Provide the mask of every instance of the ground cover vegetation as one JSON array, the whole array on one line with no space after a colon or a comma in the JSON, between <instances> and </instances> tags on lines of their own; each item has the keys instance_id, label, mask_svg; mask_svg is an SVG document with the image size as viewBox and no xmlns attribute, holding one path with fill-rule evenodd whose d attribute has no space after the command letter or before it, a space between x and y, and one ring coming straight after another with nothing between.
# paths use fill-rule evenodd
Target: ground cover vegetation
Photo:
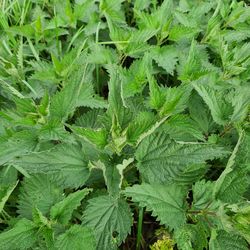
<instances>
[{"instance_id":1,"label":"ground cover vegetation","mask_svg":"<svg viewBox=\"0 0 250 250\"><path fill-rule=\"evenodd\" d=\"M172 249L187 250L248 250L250 241L250 161L249 157L250 137L249 120L250 80L250 9L247 1L225 0L74 0L1 0L0 5L0 250L30 249L87 250L138 249L168 250Z\"/></svg>"}]
</instances>

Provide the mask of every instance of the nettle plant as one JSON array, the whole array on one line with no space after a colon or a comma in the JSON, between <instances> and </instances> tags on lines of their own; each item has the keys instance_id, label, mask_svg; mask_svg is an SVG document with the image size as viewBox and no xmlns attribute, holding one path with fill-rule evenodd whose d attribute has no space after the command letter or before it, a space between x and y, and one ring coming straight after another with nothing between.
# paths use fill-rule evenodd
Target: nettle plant
<instances>
[{"instance_id":1,"label":"nettle plant","mask_svg":"<svg viewBox=\"0 0 250 250\"><path fill-rule=\"evenodd\" d=\"M250 241L250 161L249 157L250 137L249 123L250 77L250 9L245 2L224 0L150 0L111 0L39 1L35 0L7 1L1 3L0 23L1 27L0 58L0 249L67 249L140 249L141 245L148 247L153 243L143 239L143 229L149 227L144 222L145 218L165 230L165 237L150 248L157 249L204 250L248 250Z\"/></svg>"}]
</instances>

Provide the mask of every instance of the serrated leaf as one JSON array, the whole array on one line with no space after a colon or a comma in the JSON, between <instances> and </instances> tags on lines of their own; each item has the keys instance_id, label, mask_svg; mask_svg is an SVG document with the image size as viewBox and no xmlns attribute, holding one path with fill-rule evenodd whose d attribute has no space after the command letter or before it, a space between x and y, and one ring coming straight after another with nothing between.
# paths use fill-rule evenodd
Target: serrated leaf
<instances>
[{"instance_id":1,"label":"serrated leaf","mask_svg":"<svg viewBox=\"0 0 250 250\"><path fill-rule=\"evenodd\" d=\"M72 227L58 237L55 244L56 249L61 250L72 250L70 249L79 250L85 249L88 250L95 250L96 248L96 244L93 232L88 228L78 225L73 225Z\"/></svg>"},{"instance_id":2,"label":"serrated leaf","mask_svg":"<svg viewBox=\"0 0 250 250\"><path fill-rule=\"evenodd\" d=\"M120 164L115 165L109 161L106 161L105 164L99 160L99 161L91 163L91 167L94 169L99 169L103 171L104 180L108 190L109 194L113 197L119 197L123 179L123 173L124 169L130 165L134 160L134 158L130 158L128 159L124 159L122 163Z\"/></svg>"},{"instance_id":3,"label":"serrated leaf","mask_svg":"<svg viewBox=\"0 0 250 250\"><path fill-rule=\"evenodd\" d=\"M151 108L158 110L162 107L165 101L165 96L163 92L162 92L155 79L155 78L149 75L148 76L149 86L150 92L150 96L149 103Z\"/></svg>"},{"instance_id":4,"label":"serrated leaf","mask_svg":"<svg viewBox=\"0 0 250 250\"><path fill-rule=\"evenodd\" d=\"M176 183L184 185L190 185L195 182L199 180L205 175L208 170L208 166L207 168L206 164L192 164L194 165L189 165L189 166L185 168L185 170L175 177L173 181Z\"/></svg>"},{"instance_id":5,"label":"serrated leaf","mask_svg":"<svg viewBox=\"0 0 250 250\"><path fill-rule=\"evenodd\" d=\"M37 174L33 175L29 178L26 177L22 183L22 187L21 187L19 196L18 197L18 213L24 217L30 219L32 218L33 209L37 208L41 211L43 215L47 215L51 207L55 204L63 199L63 192L62 181L59 177L52 176L45 174Z\"/></svg>"},{"instance_id":6,"label":"serrated leaf","mask_svg":"<svg viewBox=\"0 0 250 250\"><path fill-rule=\"evenodd\" d=\"M177 247L182 250L193 250L192 243L192 232L190 231L188 227L182 227L181 229L177 230L175 230L174 235L174 239L175 239L177 243Z\"/></svg>"},{"instance_id":7,"label":"serrated leaf","mask_svg":"<svg viewBox=\"0 0 250 250\"><path fill-rule=\"evenodd\" d=\"M243 237L246 239L249 244L250 242L250 207L249 205L245 205L244 207L237 210L235 215L233 217L233 221L234 225L237 230L241 235Z\"/></svg>"},{"instance_id":8,"label":"serrated leaf","mask_svg":"<svg viewBox=\"0 0 250 250\"><path fill-rule=\"evenodd\" d=\"M64 126L65 125L62 125L60 121L56 120L50 121L49 121L43 126L42 127L39 132L39 139L42 141L58 141L68 143L75 143L75 140L72 135L68 132L66 130Z\"/></svg>"},{"instance_id":9,"label":"serrated leaf","mask_svg":"<svg viewBox=\"0 0 250 250\"><path fill-rule=\"evenodd\" d=\"M87 167L87 162L84 157L81 147L77 146L73 144L59 144L50 150L34 153L28 154L15 160L14 163L22 167L29 173L56 173L54 172L61 173L66 179L66 186L77 187L83 185L89 176L89 171Z\"/></svg>"},{"instance_id":10,"label":"serrated leaf","mask_svg":"<svg viewBox=\"0 0 250 250\"><path fill-rule=\"evenodd\" d=\"M157 110L159 113L161 117L176 114L182 112L186 107L191 91L191 87L181 86L171 88L161 87L158 86L156 81L151 77L149 77L150 94L150 98L149 103L152 108Z\"/></svg>"},{"instance_id":11,"label":"serrated leaf","mask_svg":"<svg viewBox=\"0 0 250 250\"><path fill-rule=\"evenodd\" d=\"M136 152L136 158L138 162L137 167L142 175L151 183L166 183L174 180L178 176L184 173L186 168L193 164L201 164L210 159L218 158L226 156L229 152L221 147L216 145L198 143L192 144L187 144L177 143L170 139L166 133L162 132L152 134L143 140L139 146Z\"/></svg>"},{"instance_id":12,"label":"serrated leaf","mask_svg":"<svg viewBox=\"0 0 250 250\"><path fill-rule=\"evenodd\" d=\"M209 110L206 105L198 94L199 93L193 93L190 97L188 104L188 107L191 119L195 121L196 122L196 126L199 127L202 132L207 135L215 126L216 125L213 121L213 119L211 115Z\"/></svg>"},{"instance_id":13,"label":"serrated leaf","mask_svg":"<svg viewBox=\"0 0 250 250\"><path fill-rule=\"evenodd\" d=\"M1 241L0 248L2 250L7 250L11 249L16 250L23 250L31 248L37 240L37 236L38 230L36 226L32 221L25 219L20 219L14 226L12 229L6 231L1 233L0 236L0 243Z\"/></svg>"},{"instance_id":14,"label":"serrated leaf","mask_svg":"<svg viewBox=\"0 0 250 250\"><path fill-rule=\"evenodd\" d=\"M120 84L120 80L118 72L116 68L112 67L109 69L110 79L110 80L108 84L109 86L109 97L108 95L109 108L110 112L115 116L117 120L119 125L121 126L122 121L121 123L122 118L121 116L125 107L124 107L122 95L122 85Z\"/></svg>"},{"instance_id":15,"label":"serrated leaf","mask_svg":"<svg viewBox=\"0 0 250 250\"><path fill-rule=\"evenodd\" d=\"M103 250L107 250L116 249L126 238L129 232L132 225L132 215L129 207L127 203L122 199L116 199L109 196L99 196L89 200L89 203L84 213L83 220L83 224L93 229L95 233L97 241L97 249Z\"/></svg>"},{"instance_id":16,"label":"serrated leaf","mask_svg":"<svg viewBox=\"0 0 250 250\"><path fill-rule=\"evenodd\" d=\"M164 224L171 229L175 229L183 226L186 220L185 211L187 205L185 201L186 194L186 190L182 187L177 185L170 185L150 184L152 185L146 184L136 185L126 188L125 191L126 196L131 197L134 202L139 202L140 207L146 207L148 211L152 211L152 215L157 217L161 224Z\"/></svg>"},{"instance_id":17,"label":"serrated leaf","mask_svg":"<svg viewBox=\"0 0 250 250\"><path fill-rule=\"evenodd\" d=\"M142 59L135 60L127 70L123 68L119 70L122 82L122 86L124 97L125 98L127 98L133 96L138 93L141 93L145 87L145 86L147 82L147 78L145 72L149 73L152 72L152 60L147 52L145 54Z\"/></svg>"},{"instance_id":18,"label":"serrated leaf","mask_svg":"<svg viewBox=\"0 0 250 250\"><path fill-rule=\"evenodd\" d=\"M196 224L187 224L183 227L180 229L175 231L174 233L174 237L177 243L178 249L185 250L191 250L195 249L198 250L202 250L207 247L208 243L207 239L210 235L205 231L203 226L201 222Z\"/></svg>"},{"instance_id":19,"label":"serrated leaf","mask_svg":"<svg viewBox=\"0 0 250 250\"><path fill-rule=\"evenodd\" d=\"M13 192L17 185L19 181L17 181L15 185L11 186L8 187L2 195L2 188L0 184L0 192L1 190L0 197L0 215L2 211L3 211L4 207L10 196L12 192Z\"/></svg>"},{"instance_id":20,"label":"serrated leaf","mask_svg":"<svg viewBox=\"0 0 250 250\"><path fill-rule=\"evenodd\" d=\"M76 125L79 126L84 127L91 128L95 129L103 127L102 126L102 122L101 124L100 117L105 114L103 109L93 109L89 111L78 117L76 121Z\"/></svg>"},{"instance_id":21,"label":"serrated leaf","mask_svg":"<svg viewBox=\"0 0 250 250\"><path fill-rule=\"evenodd\" d=\"M237 249L238 250L247 250L248 248L246 241L240 236L221 230L217 231L219 232L213 232L209 244L209 249L214 250L225 250L223 249L233 250Z\"/></svg>"},{"instance_id":22,"label":"serrated leaf","mask_svg":"<svg viewBox=\"0 0 250 250\"><path fill-rule=\"evenodd\" d=\"M83 198L92 190L88 189L82 189L84 190L77 191L68 195L68 196L58 203L51 207L50 214L51 219L54 220L55 220L62 224L67 224L71 218L73 211L82 203L80 203Z\"/></svg>"},{"instance_id":23,"label":"serrated leaf","mask_svg":"<svg viewBox=\"0 0 250 250\"><path fill-rule=\"evenodd\" d=\"M54 238L53 231L51 223L48 218L46 218L38 208L34 208L33 211L32 215L33 217L33 221L37 226L39 229L39 236L41 236L43 237L47 248L49 249L53 249L54 243Z\"/></svg>"},{"instance_id":24,"label":"serrated leaf","mask_svg":"<svg viewBox=\"0 0 250 250\"><path fill-rule=\"evenodd\" d=\"M169 134L169 136L173 139L177 141L186 141L188 142L200 140L200 141L204 141L204 137L201 130L197 127L197 123L188 116L183 114L180 114L173 116L165 122L161 128L164 131Z\"/></svg>"},{"instance_id":25,"label":"serrated leaf","mask_svg":"<svg viewBox=\"0 0 250 250\"><path fill-rule=\"evenodd\" d=\"M153 50L152 50L151 54L156 63L163 68L164 68L167 73L172 75L174 74L174 70L178 60L178 52L176 48L172 46L165 46L161 47L157 47Z\"/></svg>"},{"instance_id":26,"label":"serrated leaf","mask_svg":"<svg viewBox=\"0 0 250 250\"><path fill-rule=\"evenodd\" d=\"M231 105L225 101L225 97L222 92L219 92L207 85L205 83L203 79L200 83L195 83L193 84L196 90L203 99L204 101L208 106L211 112L211 114L215 122L220 125L224 125L229 122L230 118L230 115L232 115L233 110Z\"/></svg>"},{"instance_id":27,"label":"serrated leaf","mask_svg":"<svg viewBox=\"0 0 250 250\"><path fill-rule=\"evenodd\" d=\"M214 183L209 181L207 183L205 180L201 180L201 181L196 182L193 187L193 203L192 208L196 210L208 209L215 210L218 208L219 204L213 197L212 195Z\"/></svg>"},{"instance_id":28,"label":"serrated leaf","mask_svg":"<svg viewBox=\"0 0 250 250\"><path fill-rule=\"evenodd\" d=\"M169 35L169 39L173 41L178 41L186 39L188 40L192 40L192 39L199 31L199 29L195 28L188 27L181 25L176 25L170 30Z\"/></svg>"},{"instance_id":29,"label":"serrated leaf","mask_svg":"<svg viewBox=\"0 0 250 250\"><path fill-rule=\"evenodd\" d=\"M135 144L143 133L144 133L151 128L154 124L156 120L156 119L153 113L147 112L140 112L133 121L131 121L128 127L126 132L127 140L128 143Z\"/></svg>"},{"instance_id":30,"label":"serrated leaf","mask_svg":"<svg viewBox=\"0 0 250 250\"><path fill-rule=\"evenodd\" d=\"M249 185L246 172L242 170L236 168L236 169L226 175L222 185L221 186L220 190L218 191L217 198L225 202L232 203L236 203L242 200L244 192L246 191Z\"/></svg>"},{"instance_id":31,"label":"serrated leaf","mask_svg":"<svg viewBox=\"0 0 250 250\"><path fill-rule=\"evenodd\" d=\"M2 165L10 161L14 158L30 152L30 151L34 149L37 144L37 138L35 134L30 131L21 131L16 133L6 141L0 144L0 165Z\"/></svg>"},{"instance_id":32,"label":"serrated leaf","mask_svg":"<svg viewBox=\"0 0 250 250\"><path fill-rule=\"evenodd\" d=\"M149 0L135 0L134 7L136 9L141 10L145 9L150 5L151 1Z\"/></svg>"},{"instance_id":33,"label":"serrated leaf","mask_svg":"<svg viewBox=\"0 0 250 250\"><path fill-rule=\"evenodd\" d=\"M98 129L84 128L75 126L71 126L71 128L76 135L82 137L91 143L97 146L97 147L104 148L108 143L108 131L107 133L106 129Z\"/></svg>"},{"instance_id":34,"label":"serrated leaf","mask_svg":"<svg viewBox=\"0 0 250 250\"><path fill-rule=\"evenodd\" d=\"M243 87L241 88L239 88L235 91L234 96L232 99L232 104L234 108L234 110L231 119L234 122L241 122L246 118L250 105L250 95L248 89Z\"/></svg>"},{"instance_id":35,"label":"serrated leaf","mask_svg":"<svg viewBox=\"0 0 250 250\"><path fill-rule=\"evenodd\" d=\"M90 77L92 70L86 63L82 69L82 70L78 69L73 75L72 73L71 79L68 79L67 85L59 92L54 95L51 99L50 112L50 119L55 120L65 121L68 117L68 116L74 112L75 108L81 106L85 106L93 108L105 108L106 104L103 99L95 95L91 82L91 77Z\"/></svg>"},{"instance_id":36,"label":"serrated leaf","mask_svg":"<svg viewBox=\"0 0 250 250\"><path fill-rule=\"evenodd\" d=\"M232 174L233 168L234 170L235 159L237 155L237 153L243 140L244 140L244 135L245 135L244 131L240 128L239 129L239 137L236 145L235 146L233 151L227 163L226 167L221 174L217 180L216 180L214 188L213 195L215 197L217 197L217 195L221 188L223 189L223 185L226 180L226 182L228 181L227 177L231 172Z\"/></svg>"},{"instance_id":37,"label":"serrated leaf","mask_svg":"<svg viewBox=\"0 0 250 250\"><path fill-rule=\"evenodd\" d=\"M131 36L129 40L128 41L128 45L126 46L125 53L130 56L133 57L137 58L138 57L144 53L150 48L149 44L147 44L147 41L155 35L156 35L157 31L156 29L145 29L141 30L137 30L133 31Z\"/></svg>"},{"instance_id":38,"label":"serrated leaf","mask_svg":"<svg viewBox=\"0 0 250 250\"><path fill-rule=\"evenodd\" d=\"M46 226L46 227L50 227L50 223L49 221L42 213L37 207L34 207L33 211L32 212L32 218L34 223L39 227Z\"/></svg>"},{"instance_id":39,"label":"serrated leaf","mask_svg":"<svg viewBox=\"0 0 250 250\"><path fill-rule=\"evenodd\" d=\"M108 19L112 20L114 22L118 22L116 23L122 24L125 22L125 18L124 13L121 9L122 5L121 5L124 0L101 0L100 5L100 9Z\"/></svg>"}]
</instances>

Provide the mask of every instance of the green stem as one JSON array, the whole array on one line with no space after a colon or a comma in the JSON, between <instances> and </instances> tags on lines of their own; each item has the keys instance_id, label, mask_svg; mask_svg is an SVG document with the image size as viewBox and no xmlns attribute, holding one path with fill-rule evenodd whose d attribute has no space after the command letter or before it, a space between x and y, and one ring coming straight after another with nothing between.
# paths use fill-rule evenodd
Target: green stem
<instances>
[{"instance_id":1,"label":"green stem","mask_svg":"<svg viewBox=\"0 0 250 250\"><path fill-rule=\"evenodd\" d=\"M101 94L100 77L99 78L100 70L100 69L98 64L96 64L96 78L97 90L98 94ZM99 22L97 26L96 37L95 41L96 43L97 44L98 44L99 38L99 30L101 22Z\"/></svg>"},{"instance_id":2,"label":"green stem","mask_svg":"<svg viewBox=\"0 0 250 250\"><path fill-rule=\"evenodd\" d=\"M99 42L97 43L103 45L116 44L126 44L130 42L128 41L108 41L104 42Z\"/></svg>"},{"instance_id":3,"label":"green stem","mask_svg":"<svg viewBox=\"0 0 250 250\"><path fill-rule=\"evenodd\" d=\"M188 210L187 213L192 214L200 214L207 215L216 216L217 215L216 212L204 210Z\"/></svg>"},{"instance_id":4,"label":"green stem","mask_svg":"<svg viewBox=\"0 0 250 250\"><path fill-rule=\"evenodd\" d=\"M142 233L142 229L143 217L144 210L143 208L139 208L139 215L138 222L137 235L136 246L136 250L140 250L141 246Z\"/></svg>"},{"instance_id":5,"label":"green stem","mask_svg":"<svg viewBox=\"0 0 250 250\"><path fill-rule=\"evenodd\" d=\"M55 20L54 18L56 29L56 44L58 56L61 60L61 58L60 53L61 55L60 50L59 37L58 33L58 31L57 27L58 29L57 24L57 18L56 9L54 5L54 16Z\"/></svg>"}]
</instances>

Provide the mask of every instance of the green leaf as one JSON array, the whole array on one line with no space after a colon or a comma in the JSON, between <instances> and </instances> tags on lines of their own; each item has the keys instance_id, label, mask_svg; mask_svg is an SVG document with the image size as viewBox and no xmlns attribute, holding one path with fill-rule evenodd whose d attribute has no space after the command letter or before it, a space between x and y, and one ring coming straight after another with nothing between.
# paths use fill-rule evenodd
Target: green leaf
<instances>
[{"instance_id":1,"label":"green leaf","mask_svg":"<svg viewBox=\"0 0 250 250\"><path fill-rule=\"evenodd\" d=\"M165 101L165 96L163 92L158 85L155 79L155 78L150 75L148 75L149 86L150 92L150 96L149 103L151 108L158 110L162 107Z\"/></svg>"},{"instance_id":2,"label":"green leaf","mask_svg":"<svg viewBox=\"0 0 250 250\"><path fill-rule=\"evenodd\" d=\"M33 221L38 227L42 227L44 226L49 228L51 225L50 226L50 221L45 217L39 209L35 207L32 212L32 217Z\"/></svg>"},{"instance_id":3,"label":"green leaf","mask_svg":"<svg viewBox=\"0 0 250 250\"><path fill-rule=\"evenodd\" d=\"M66 130L64 126L65 125L62 125L60 121L56 120L51 120L42 127L39 132L39 137L40 141L58 141L68 143L75 143L75 141L72 135L68 132Z\"/></svg>"},{"instance_id":4,"label":"green leaf","mask_svg":"<svg viewBox=\"0 0 250 250\"><path fill-rule=\"evenodd\" d=\"M74 225L64 233L59 236L56 240L55 247L59 250L72 250L70 249L79 250L85 249L88 250L95 250L96 248L96 244L93 232L88 228L78 225Z\"/></svg>"},{"instance_id":5,"label":"green leaf","mask_svg":"<svg viewBox=\"0 0 250 250\"><path fill-rule=\"evenodd\" d=\"M195 164L203 164L206 160L218 158L226 156L229 153L225 149L219 146L215 145L199 143L192 143L188 144L182 143L177 143L169 138L167 134L163 132L159 133L154 133L144 139L139 146L135 154L138 162L137 167L142 175L151 183L165 183L173 181L183 173L184 173L189 166Z\"/></svg>"},{"instance_id":6,"label":"green leaf","mask_svg":"<svg viewBox=\"0 0 250 250\"><path fill-rule=\"evenodd\" d=\"M178 59L178 52L176 48L172 46L168 45L166 46L160 47L156 47L153 51L152 49L151 55L158 65L165 69L165 71L169 74L173 75L174 73L175 67L177 63Z\"/></svg>"},{"instance_id":7,"label":"green leaf","mask_svg":"<svg viewBox=\"0 0 250 250\"><path fill-rule=\"evenodd\" d=\"M194 250L192 249L198 250L202 250L206 248L207 248L208 243L207 239L210 235L205 231L203 226L201 222L196 224L187 224L183 227L180 229L175 231L174 233L174 237L177 243L178 249L185 250Z\"/></svg>"},{"instance_id":8,"label":"green leaf","mask_svg":"<svg viewBox=\"0 0 250 250\"><path fill-rule=\"evenodd\" d=\"M0 215L2 211L3 211L4 207L10 196L12 192L13 192L17 185L19 181L17 181L15 185L11 186L10 185L4 193L3 195L2 192L2 188L0 185L0 192L1 190L0 197Z\"/></svg>"},{"instance_id":9,"label":"green leaf","mask_svg":"<svg viewBox=\"0 0 250 250\"><path fill-rule=\"evenodd\" d=\"M195 121L196 126L205 134L208 135L210 131L212 131L214 128L216 124L213 121L213 119L208 108L201 98L198 94L194 92L190 97L188 105L188 107L191 119Z\"/></svg>"},{"instance_id":10,"label":"green leaf","mask_svg":"<svg viewBox=\"0 0 250 250\"><path fill-rule=\"evenodd\" d=\"M236 88L234 95L232 99L232 104L234 108L234 111L232 115L231 120L234 122L241 122L246 118L250 105L250 95L247 87Z\"/></svg>"},{"instance_id":11,"label":"green leaf","mask_svg":"<svg viewBox=\"0 0 250 250\"><path fill-rule=\"evenodd\" d=\"M216 211L216 210L220 204L220 202L215 200L214 199L212 195L214 183L210 181L201 180L201 181L196 182L193 187L193 200L192 209L197 210L203 210L203 209L207 210L211 210Z\"/></svg>"},{"instance_id":12,"label":"green leaf","mask_svg":"<svg viewBox=\"0 0 250 250\"><path fill-rule=\"evenodd\" d=\"M78 117L76 121L76 125L81 127L85 127L95 129L103 127L102 126L102 122L101 124L100 117L104 114L104 110L102 109L93 109L89 111Z\"/></svg>"},{"instance_id":13,"label":"green leaf","mask_svg":"<svg viewBox=\"0 0 250 250\"><path fill-rule=\"evenodd\" d=\"M130 69L123 69L125 68L119 69L119 70L122 82L122 86L124 97L125 98L127 98L133 96L138 93L141 93L145 87L145 86L147 82L147 77L145 73L146 71L148 74L152 72L152 61L148 53L145 53L145 54L142 59L138 59L133 62L129 68Z\"/></svg>"},{"instance_id":14,"label":"green leaf","mask_svg":"<svg viewBox=\"0 0 250 250\"><path fill-rule=\"evenodd\" d=\"M101 249L106 250L116 249L126 238L129 232L132 225L132 215L129 207L127 203L122 199L116 199L109 196L99 196L89 200L89 203L85 211L83 218L83 224L93 229L95 233L97 241L97 249Z\"/></svg>"},{"instance_id":15,"label":"green leaf","mask_svg":"<svg viewBox=\"0 0 250 250\"><path fill-rule=\"evenodd\" d=\"M87 167L88 162L86 161L81 147L77 146L73 144L60 144L49 150L28 154L15 160L14 163L22 167L29 173L46 173L44 172L53 173L59 173L66 178L66 186L74 187L78 187L81 185L83 185L89 176L89 170Z\"/></svg>"},{"instance_id":16,"label":"green leaf","mask_svg":"<svg viewBox=\"0 0 250 250\"><path fill-rule=\"evenodd\" d=\"M120 24L122 24L125 22L125 18L124 13L121 9L122 5L121 5L124 0L101 0L100 3L100 9L103 14L109 19Z\"/></svg>"},{"instance_id":17,"label":"green leaf","mask_svg":"<svg viewBox=\"0 0 250 250\"><path fill-rule=\"evenodd\" d=\"M182 86L175 87L171 88L171 87L167 88L158 86L156 81L151 77L149 77L150 89L150 98L149 103L152 108L157 110L162 117L167 115L171 115L176 114L182 112L185 108L191 92L191 88L190 87Z\"/></svg>"},{"instance_id":18,"label":"green leaf","mask_svg":"<svg viewBox=\"0 0 250 250\"><path fill-rule=\"evenodd\" d=\"M195 182L199 180L205 175L208 170L208 166L205 164L192 164L185 168L184 171L176 175L174 179L174 182L179 184L186 185L190 185Z\"/></svg>"},{"instance_id":19,"label":"green leaf","mask_svg":"<svg viewBox=\"0 0 250 250\"><path fill-rule=\"evenodd\" d=\"M105 101L99 97L96 96L94 92L93 87L91 83L91 73L93 69L86 63L82 68L73 73L70 79L66 82L66 86L59 92L58 92L51 98L50 113L50 119L54 119L58 120L63 121L67 120L68 116L74 112L75 108L81 106L85 106L93 108L102 108L106 107Z\"/></svg>"},{"instance_id":20,"label":"green leaf","mask_svg":"<svg viewBox=\"0 0 250 250\"><path fill-rule=\"evenodd\" d=\"M68 196L58 203L51 207L50 214L52 220L56 220L58 222L62 224L67 224L71 218L73 211L81 204L81 200L92 190L89 189L82 189L84 190L77 191L68 195Z\"/></svg>"},{"instance_id":21,"label":"green leaf","mask_svg":"<svg viewBox=\"0 0 250 250\"><path fill-rule=\"evenodd\" d=\"M161 224L164 224L171 229L176 229L184 225L186 221L185 211L187 205L185 201L186 195L186 189L180 186L176 185L168 185L150 184L152 185L146 184L136 185L126 188L125 191L126 196L131 197L134 202L139 202L140 207L146 207L147 211L152 211L152 216L157 216L157 220L159 220Z\"/></svg>"},{"instance_id":22,"label":"green leaf","mask_svg":"<svg viewBox=\"0 0 250 250\"><path fill-rule=\"evenodd\" d=\"M109 70L110 80L108 84L109 88L109 94L108 99L109 105L109 109L117 118L119 122L120 114L124 108L124 106L122 98L122 85L120 84L120 80L119 76L118 71L115 67L116 66L113 66L109 68Z\"/></svg>"},{"instance_id":23,"label":"green leaf","mask_svg":"<svg viewBox=\"0 0 250 250\"><path fill-rule=\"evenodd\" d=\"M174 238L177 243L177 245L178 249L185 250L193 250L192 243L192 233L187 226L185 227L180 228L182 229L176 230L174 232Z\"/></svg>"},{"instance_id":24,"label":"green leaf","mask_svg":"<svg viewBox=\"0 0 250 250\"><path fill-rule=\"evenodd\" d=\"M217 195L221 188L224 192L225 190L223 187L225 181L225 189L227 185L228 187L228 180L230 183L230 177L227 176L233 171L235 167L234 165L236 156L242 142L243 142L245 133L244 132L240 127L239 130L239 137L236 145L235 146L233 151L227 163L226 167L218 178L215 183L213 194L214 197L217 197ZM242 189L242 186L241 189L239 191ZM237 195L239 195L238 193Z\"/></svg>"},{"instance_id":25,"label":"green leaf","mask_svg":"<svg viewBox=\"0 0 250 250\"><path fill-rule=\"evenodd\" d=\"M214 72L218 72L219 70L217 67L209 62L209 57L205 46L203 45L198 44L196 40L192 40L192 42L187 55L186 53L179 54L179 60L180 64L178 68L179 74L179 79L185 81L189 82L195 80L196 80L204 76L208 75L208 78ZM183 47L179 45L179 49L183 49Z\"/></svg>"},{"instance_id":26,"label":"green leaf","mask_svg":"<svg viewBox=\"0 0 250 250\"><path fill-rule=\"evenodd\" d=\"M147 45L147 41L151 38L156 35L157 31L156 29L144 29L142 30L137 30L133 31L131 36L129 40L128 39L128 44L126 47L125 51L126 55L128 55L136 58L140 56L148 50L150 49L150 47L148 43Z\"/></svg>"},{"instance_id":27,"label":"green leaf","mask_svg":"<svg viewBox=\"0 0 250 250\"><path fill-rule=\"evenodd\" d=\"M56 176L52 176L45 174L36 174L28 178L26 177L22 183L22 186L18 198L18 213L23 217L30 219L32 218L32 213L35 208L39 209L44 215L48 215L51 207L55 204L63 199L63 191L62 180Z\"/></svg>"},{"instance_id":28,"label":"green leaf","mask_svg":"<svg viewBox=\"0 0 250 250\"><path fill-rule=\"evenodd\" d=\"M38 208L34 208L33 211L32 215L33 217L33 221L37 226L39 229L39 236L41 236L43 237L47 248L49 249L53 248L54 244L54 239L53 230L51 226L52 223L46 218Z\"/></svg>"},{"instance_id":29,"label":"green leaf","mask_svg":"<svg viewBox=\"0 0 250 250\"><path fill-rule=\"evenodd\" d=\"M230 228L231 224L224 208L224 204L220 201L213 198L213 190L214 182L202 180L195 183L193 187L193 201L191 209L188 211L193 221L197 221L203 225L205 230L209 230L209 232L211 228L226 228L226 227Z\"/></svg>"},{"instance_id":30,"label":"green leaf","mask_svg":"<svg viewBox=\"0 0 250 250\"><path fill-rule=\"evenodd\" d=\"M136 9L141 10L145 9L150 5L151 1L149 0L135 0L134 7Z\"/></svg>"},{"instance_id":31,"label":"green leaf","mask_svg":"<svg viewBox=\"0 0 250 250\"><path fill-rule=\"evenodd\" d=\"M37 240L38 229L34 223L26 219L20 219L14 226L13 228L0 234L0 243L1 241L0 248L2 250L7 250L11 249L16 250L23 250L27 249L32 248Z\"/></svg>"},{"instance_id":32,"label":"green leaf","mask_svg":"<svg viewBox=\"0 0 250 250\"><path fill-rule=\"evenodd\" d=\"M171 138L177 141L186 141L188 142L200 140L200 141L204 141L204 137L199 127L197 126L198 124L188 116L183 114L180 114L173 116L166 121L162 126L161 129L167 133L168 133Z\"/></svg>"},{"instance_id":33,"label":"green leaf","mask_svg":"<svg viewBox=\"0 0 250 250\"><path fill-rule=\"evenodd\" d=\"M250 207L249 205L245 205L245 207L243 207L237 210L235 215L233 217L233 221L234 225L237 230L241 235L243 237L246 239L249 244L250 242L250 222L249 224L250 218Z\"/></svg>"},{"instance_id":34,"label":"green leaf","mask_svg":"<svg viewBox=\"0 0 250 250\"><path fill-rule=\"evenodd\" d=\"M30 152L30 151L34 149L37 143L37 139L35 134L28 130L29 131L21 131L16 133L6 141L0 144L0 165L2 165L10 161L14 158L18 156L20 156Z\"/></svg>"},{"instance_id":35,"label":"green leaf","mask_svg":"<svg viewBox=\"0 0 250 250\"><path fill-rule=\"evenodd\" d=\"M131 121L127 129L126 135L127 137L127 142L131 144L136 144L141 135L150 129L154 124L156 120L156 119L153 113L147 112L140 112L133 121Z\"/></svg>"},{"instance_id":36,"label":"green leaf","mask_svg":"<svg viewBox=\"0 0 250 250\"><path fill-rule=\"evenodd\" d=\"M192 40L196 35L199 31L199 29L190 27L188 27L181 25L176 25L170 30L169 35L169 40L178 42L178 41L186 39L188 40Z\"/></svg>"},{"instance_id":37,"label":"green leaf","mask_svg":"<svg viewBox=\"0 0 250 250\"><path fill-rule=\"evenodd\" d=\"M217 198L225 202L232 203L237 203L241 200L243 199L243 195L247 189L250 183L249 182L247 178L247 174L246 171L236 168L236 169L226 175L222 185L221 186L220 190L218 191Z\"/></svg>"},{"instance_id":38,"label":"green leaf","mask_svg":"<svg viewBox=\"0 0 250 250\"><path fill-rule=\"evenodd\" d=\"M120 188L120 184L122 180L122 176L120 176L118 169L112 164L108 164L102 166L104 167L102 168L105 181L109 194L114 197L118 197L119 195Z\"/></svg>"},{"instance_id":39,"label":"green leaf","mask_svg":"<svg viewBox=\"0 0 250 250\"><path fill-rule=\"evenodd\" d=\"M157 2L153 2L153 5L148 12L145 12L137 11L137 9L134 10L135 14L136 14L138 26L142 29L153 29L157 31L156 37L157 39L158 44L161 44L164 39L169 35L169 27L172 21L172 14L174 10L174 4L172 0L164 0L161 5L157 5Z\"/></svg>"},{"instance_id":40,"label":"green leaf","mask_svg":"<svg viewBox=\"0 0 250 250\"><path fill-rule=\"evenodd\" d=\"M1 187L6 187L13 186L15 185L17 181L18 173L16 169L10 166L1 166L0 171L0 179Z\"/></svg>"},{"instance_id":41,"label":"green leaf","mask_svg":"<svg viewBox=\"0 0 250 250\"><path fill-rule=\"evenodd\" d=\"M247 250L248 248L248 246L245 240L240 236L221 230L217 231L219 232L213 231L212 236L209 243L209 249L214 250L226 250L224 249L232 250L236 250L234 249L241 250Z\"/></svg>"},{"instance_id":42,"label":"green leaf","mask_svg":"<svg viewBox=\"0 0 250 250\"><path fill-rule=\"evenodd\" d=\"M103 171L104 180L108 190L109 194L113 197L119 197L120 193L119 194L122 185L123 177L124 179L123 173L124 169L130 165L134 160L134 158L130 158L128 159L124 159L122 163L120 164L114 165L116 164L109 162L111 161L106 161L105 164L99 160L99 161L91 163L91 167L94 169L99 169Z\"/></svg>"},{"instance_id":43,"label":"green leaf","mask_svg":"<svg viewBox=\"0 0 250 250\"><path fill-rule=\"evenodd\" d=\"M211 79L203 78L203 79L196 83L193 83L195 89L203 99L204 101L208 106L211 112L211 114L215 122L220 125L224 125L230 121L230 115L232 115L233 110L231 105L230 104L226 102L225 97L222 90L220 91L216 90L212 88L208 85L205 83L209 80L208 79L211 81Z\"/></svg>"},{"instance_id":44,"label":"green leaf","mask_svg":"<svg viewBox=\"0 0 250 250\"><path fill-rule=\"evenodd\" d=\"M84 128L75 126L71 126L71 128L76 135L82 137L91 143L97 146L97 147L104 148L108 143L108 134L106 130L107 129L98 129Z\"/></svg>"}]
</instances>

